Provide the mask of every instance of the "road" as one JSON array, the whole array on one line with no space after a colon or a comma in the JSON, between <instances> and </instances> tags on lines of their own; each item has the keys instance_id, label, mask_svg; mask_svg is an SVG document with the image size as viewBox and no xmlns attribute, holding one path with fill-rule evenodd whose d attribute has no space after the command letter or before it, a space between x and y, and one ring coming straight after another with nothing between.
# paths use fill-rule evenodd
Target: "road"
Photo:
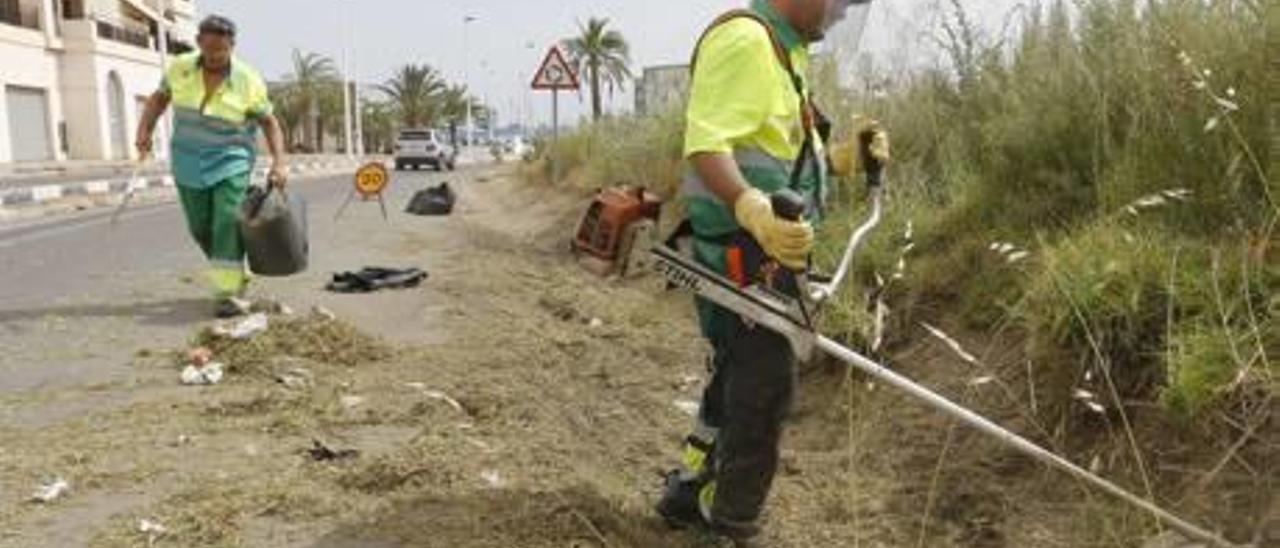
<instances>
[{"instance_id":1,"label":"road","mask_svg":"<svg viewBox=\"0 0 1280 548\"><path fill-rule=\"evenodd\" d=\"M353 203L341 220L332 218L349 191L346 178L333 177L294 184L311 205L311 270L297 277L258 280L253 293L280 300L299 312L292 317L272 316L270 331L218 354L231 371L218 387L189 387L178 384L180 353L199 330L213 323L199 274L204 267L173 204L135 208L114 228L107 210L0 228L0 525L0 548L146 546L139 519L163 522L170 531L158 546L261 546L311 548L446 546L584 547L582 520L591 520L612 546L695 546L697 541L656 524L649 509L656 471L669 464L689 417L674 402L696 398L702 355L688 297L661 292L657 279L605 283L572 262L564 244L583 197L520 183L503 170L481 167L450 174L397 173L388 194L389 222L375 203ZM416 289L353 295L334 295L321 289L331 272L371 266L423 266L432 277ZM459 190L459 205L449 217L418 218L400 212L413 191L446 178ZM305 449L318 439L361 452L351 463L312 462ZM72 487L65 498L43 506L23 499L49 477L65 478ZM282 383L279 374L306 371L303 386ZM337 323L306 312L317 304L337 314ZM258 362L234 349L267 348ZM479 529L481 516L515 516Z\"/></svg>"},{"instance_id":2,"label":"road","mask_svg":"<svg viewBox=\"0 0 1280 548\"><path fill-rule=\"evenodd\" d=\"M187 235L180 209L173 203L139 207L128 211L116 226L110 225L110 208L0 227L0 334L0 393L71 384L88 384L117 380L128 373L129 356L139 348L172 346L188 336L193 325L208 319L210 305L200 282L203 258ZM353 203L341 222L332 218L349 191L347 176L296 182L294 189L309 201L314 255L310 273L288 282L260 280L264 290L289 292L294 285L316 289L330 271L357 269L365 258L356 250L334 251L344 246L348 229L381 230L407 222L406 216L394 215L391 224L383 224L377 205ZM468 179L474 171L453 173L407 172L397 174L388 197L390 209L398 213L412 191L441 179Z\"/></svg>"}]
</instances>

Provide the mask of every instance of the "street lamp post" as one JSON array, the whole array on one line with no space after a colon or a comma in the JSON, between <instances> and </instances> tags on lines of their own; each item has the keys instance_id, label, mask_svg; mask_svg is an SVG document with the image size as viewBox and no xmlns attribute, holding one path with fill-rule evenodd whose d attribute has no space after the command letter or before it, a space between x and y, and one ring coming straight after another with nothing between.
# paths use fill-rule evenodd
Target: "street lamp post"
<instances>
[{"instance_id":1,"label":"street lamp post","mask_svg":"<svg viewBox=\"0 0 1280 548\"><path fill-rule=\"evenodd\" d=\"M345 154L350 157L354 153L352 137L353 129L351 95L351 84L349 63L348 42L346 18L346 1L338 0L340 33L342 56L342 78L344 109L344 124Z\"/></svg>"},{"instance_id":2,"label":"street lamp post","mask_svg":"<svg viewBox=\"0 0 1280 548\"><path fill-rule=\"evenodd\" d=\"M363 125L363 111L361 101L360 78L360 66L358 60L358 36L357 32L351 32L351 39L352 91L352 108L354 112L355 153L359 157L364 157L365 149Z\"/></svg>"},{"instance_id":3,"label":"street lamp post","mask_svg":"<svg viewBox=\"0 0 1280 548\"><path fill-rule=\"evenodd\" d=\"M463 96L466 104L466 145L471 147L474 143L473 109L472 102L469 97L470 93L470 72L469 49L469 25L478 19L470 15L464 15L463 22L464 76L464 87L467 91L467 96Z\"/></svg>"}]
</instances>

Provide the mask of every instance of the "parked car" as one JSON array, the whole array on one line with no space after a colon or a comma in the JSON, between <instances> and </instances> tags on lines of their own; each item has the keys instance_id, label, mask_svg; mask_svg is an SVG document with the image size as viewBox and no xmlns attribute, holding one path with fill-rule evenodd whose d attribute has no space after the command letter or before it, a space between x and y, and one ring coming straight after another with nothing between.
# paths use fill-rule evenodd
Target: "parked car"
<instances>
[{"instance_id":1,"label":"parked car","mask_svg":"<svg viewBox=\"0 0 1280 548\"><path fill-rule=\"evenodd\" d=\"M506 141L505 146L505 151L517 158L523 158L529 150L530 148L521 136L515 136Z\"/></svg>"},{"instance_id":2,"label":"parked car","mask_svg":"<svg viewBox=\"0 0 1280 548\"><path fill-rule=\"evenodd\" d=\"M454 170L456 166L457 150L446 142L438 131L429 129L406 129L400 131L395 148L395 169L403 170L409 167L420 168L424 166L429 166L441 171L445 169Z\"/></svg>"}]
</instances>

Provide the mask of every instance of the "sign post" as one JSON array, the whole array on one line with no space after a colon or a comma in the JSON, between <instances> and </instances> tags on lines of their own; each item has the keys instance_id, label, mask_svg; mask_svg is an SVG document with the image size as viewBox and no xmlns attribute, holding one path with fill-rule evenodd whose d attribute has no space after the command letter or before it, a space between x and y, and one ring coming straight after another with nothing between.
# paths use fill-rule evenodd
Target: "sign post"
<instances>
[{"instance_id":1,"label":"sign post","mask_svg":"<svg viewBox=\"0 0 1280 548\"><path fill-rule=\"evenodd\" d=\"M559 113L558 98L559 88L552 90L553 115L552 164L552 184L559 183L559 156L557 147L559 134Z\"/></svg>"},{"instance_id":2,"label":"sign post","mask_svg":"<svg viewBox=\"0 0 1280 548\"><path fill-rule=\"evenodd\" d=\"M355 196L359 195L363 201L369 201L376 198L379 202L384 220L388 219L383 192L390 181L390 174L385 165L380 162L370 162L361 167L356 173L354 180L354 184L345 201L335 215L335 221L340 218L343 213Z\"/></svg>"},{"instance_id":3,"label":"sign post","mask_svg":"<svg viewBox=\"0 0 1280 548\"><path fill-rule=\"evenodd\" d=\"M558 93L562 90L575 90L581 87L577 73L567 61L559 46L552 46L548 52L539 69L535 74L532 84L534 90L548 90L552 92L552 103L553 125L551 150L552 172L552 183L559 183L560 171L560 163L557 148L559 133L559 108Z\"/></svg>"}]
</instances>

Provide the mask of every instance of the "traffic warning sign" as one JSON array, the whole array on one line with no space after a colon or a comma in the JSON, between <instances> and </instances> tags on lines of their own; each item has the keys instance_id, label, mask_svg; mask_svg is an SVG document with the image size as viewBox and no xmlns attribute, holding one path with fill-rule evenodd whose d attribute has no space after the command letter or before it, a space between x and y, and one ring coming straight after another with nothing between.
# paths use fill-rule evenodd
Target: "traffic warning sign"
<instances>
[{"instance_id":1,"label":"traffic warning sign","mask_svg":"<svg viewBox=\"0 0 1280 548\"><path fill-rule=\"evenodd\" d=\"M580 85L577 73L567 61L559 46L552 46L548 52L534 78L532 84L532 88L538 90L577 90Z\"/></svg>"}]
</instances>

